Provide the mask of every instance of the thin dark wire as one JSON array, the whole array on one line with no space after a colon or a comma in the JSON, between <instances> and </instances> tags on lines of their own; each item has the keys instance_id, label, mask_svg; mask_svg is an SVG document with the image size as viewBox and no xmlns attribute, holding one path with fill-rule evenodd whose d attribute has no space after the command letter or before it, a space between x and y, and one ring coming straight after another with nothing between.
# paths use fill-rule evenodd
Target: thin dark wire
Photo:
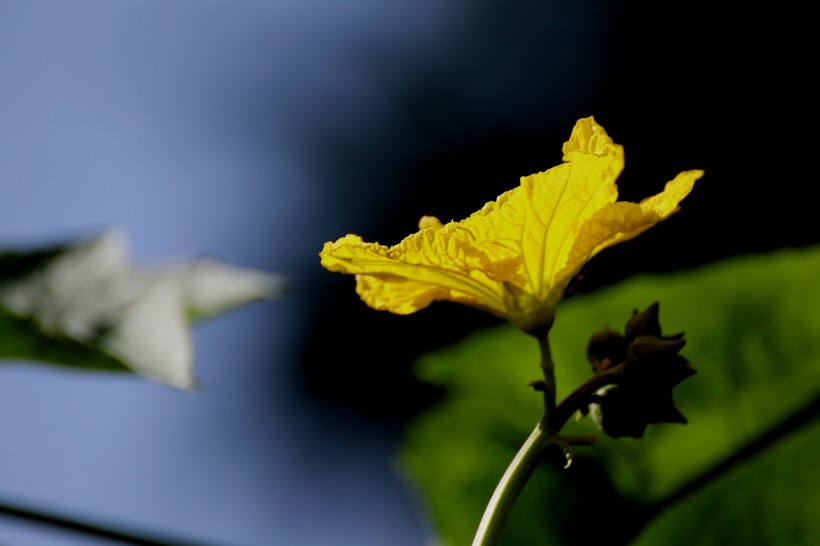
<instances>
[{"instance_id":1,"label":"thin dark wire","mask_svg":"<svg viewBox=\"0 0 820 546\"><path fill-rule=\"evenodd\" d=\"M24 508L7 503L0 502L0 516L5 516L36 523L72 532L88 535L121 543L143 546L206 546L205 544L176 538L155 536L134 532L128 532L90 523L82 522L75 519L28 508Z\"/></svg>"}]
</instances>

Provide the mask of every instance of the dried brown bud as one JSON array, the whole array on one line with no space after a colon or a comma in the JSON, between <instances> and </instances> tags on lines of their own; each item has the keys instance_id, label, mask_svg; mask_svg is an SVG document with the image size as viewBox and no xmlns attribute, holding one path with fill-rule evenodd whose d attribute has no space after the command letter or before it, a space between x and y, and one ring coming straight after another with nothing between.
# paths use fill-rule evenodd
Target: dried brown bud
<instances>
[{"instance_id":1,"label":"dried brown bud","mask_svg":"<svg viewBox=\"0 0 820 546\"><path fill-rule=\"evenodd\" d=\"M597 373L621 362L625 359L628 346L627 340L617 332L608 328L604 329L592 335L587 346L587 356L592 368L593 372Z\"/></svg>"},{"instance_id":2,"label":"dried brown bud","mask_svg":"<svg viewBox=\"0 0 820 546\"><path fill-rule=\"evenodd\" d=\"M658 423L686 423L686 419L675 406L672 395L673 388L696 372L684 357L678 354L686 343L682 333L670 336L663 336L658 318L658 304L654 303L642 313L635 311L625 327L626 338L607 328L593 335L588 346L588 356L596 373L614 365L623 364L623 375L613 379L613 384L597 392L589 411L599 429L613 437L629 436L641 438L647 425Z\"/></svg>"},{"instance_id":3,"label":"dried brown bud","mask_svg":"<svg viewBox=\"0 0 820 546\"><path fill-rule=\"evenodd\" d=\"M644 311L639 313L637 309L634 309L632 317L627 322L625 328L625 334L627 338L631 340L639 336L646 335L657 336L661 336L661 327L659 321L659 302L654 302Z\"/></svg>"}]
</instances>

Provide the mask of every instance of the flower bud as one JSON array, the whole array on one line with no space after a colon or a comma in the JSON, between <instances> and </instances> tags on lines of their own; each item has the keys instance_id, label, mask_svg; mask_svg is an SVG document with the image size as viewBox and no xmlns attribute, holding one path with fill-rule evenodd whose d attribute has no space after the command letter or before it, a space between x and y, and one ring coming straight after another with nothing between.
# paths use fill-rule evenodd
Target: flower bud
<instances>
[{"instance_id":1,"label":"flower bud","mask_svg":"<svg viewBox=\"0 0 820 546\"><path fill-rule=\"evenodd\" d=\"M640 314L636 310L625 326L625 337L607 328L593 335L588 345L588 357L595 373L623 364L622 374L613 378L613 384L599 390L593 398L589 411L597 427L613 438L625 436L641 438L648 424L665 423L687 423L686 419L675 406L672 394L673 388L696 372L679 352L686 343L682 333L670 336L663 336L658 318L658 306L657 301Z\"/></svg>"}]
</instances>

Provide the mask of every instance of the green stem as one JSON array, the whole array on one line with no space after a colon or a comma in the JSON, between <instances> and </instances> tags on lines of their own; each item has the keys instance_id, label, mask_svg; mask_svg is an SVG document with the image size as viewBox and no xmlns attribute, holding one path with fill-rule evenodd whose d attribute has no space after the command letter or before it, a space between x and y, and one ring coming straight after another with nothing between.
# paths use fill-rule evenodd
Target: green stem
<instances>
[{"instance_id":1,"label":"green stem","mask_svg":"<svg viewBox=\"0 0 820 546\"><path fill-rule=\"evenodd\" d=\"M554 407L555 393L555 383L548 342L544 339L541 343L542 353L542 368L545 372L545 414L519 450L499 482L486 508L474 539L472 546L494 546L497 542L510 511L526 483L541 461L545 448L552 443L556 443L562 439L559 435L561 428L574 413L588 404L590 399L598 389L617 382L622 372L623 365L618 365L592 377L563 400L560 405ZM565 437L569 444L591 444L589 440L579 436Z\"/></svg>"},{"instance_id":2,"label":"green stem","mask_svg":"<svg viewBox=\"0 0 820 546\"><path fill-rule=\"evenodd\" d=\"M539 422L516 455L499 482L490 500L480 523L472 546L490 546L496 544L507 517L515 501L532 473L540 462L543 449L553 440L553 436L546 433Z\"/></svg>"},{"instance_id":3,"label":"green stem","mask_svg":"<svg viewBox=\"0 0 820 546\"><path fill-rule=\"evenodd\" d=\"M545 406L546 410L545 417L548 417L555 407L556 399L556 383L554 371L554 363L552 359L551 351L548 336L538 339L541 356L541 361L540 365L544 378L544 388Z\"/></svg>"}]
</instances>

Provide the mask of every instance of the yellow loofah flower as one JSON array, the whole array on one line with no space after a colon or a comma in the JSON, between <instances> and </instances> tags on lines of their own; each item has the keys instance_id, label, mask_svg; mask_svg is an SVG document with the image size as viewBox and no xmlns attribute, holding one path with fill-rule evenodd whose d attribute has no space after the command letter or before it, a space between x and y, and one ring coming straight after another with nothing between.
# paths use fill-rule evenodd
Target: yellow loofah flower
<instances>
[{"instance_id":1,"label":"yellow loofah flower","mask_svg":"<svg viewBox=\"0 0 820 546\"><path fill-rule=\"evenodd\" d=\"M563 148L563 163L546 171L521 178L520 186L503 194L463 221L443 224L435 217L425 216L419 221L419 230L394 246L366 243L358 235L349 235L325 244L320 254L322 266L332 271L356 275L358 295L372 308L400 314L410 314L426 307L433 301L448 300L476 307L508 320L526 332L538 336L545 334L552 324L556 307L568 283L587 261L603 249L635 237L677 211L679 202L689 193L704 171L694 170L679 173L661 192L638 203L618 202L616 180L624 166L623 147L614 143L592 116L578 121Z\"/></svg>"}]
</instances>

